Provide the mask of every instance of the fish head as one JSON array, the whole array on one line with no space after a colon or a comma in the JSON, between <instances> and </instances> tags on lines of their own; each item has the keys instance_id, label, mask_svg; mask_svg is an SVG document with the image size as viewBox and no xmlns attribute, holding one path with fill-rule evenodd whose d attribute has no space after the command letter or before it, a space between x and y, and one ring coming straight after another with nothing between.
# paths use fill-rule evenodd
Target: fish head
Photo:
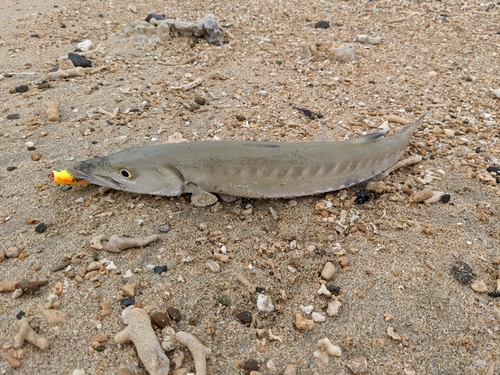
<instances>
[{"instance_id":1,"label":"fish head","mask_svg":"<svg viewBox=\"0 0 500 375\"><path fill-rule=\"evenodd\" d=\"M104 157L86 160L78 163L68 170L75 178L87 181L93 184L119 190L123 190L140 194L145 194L169 196L177 196L183 193L185 184L181 173L174 167L170 165L161 165L149 158L132 155L128 156L125 150L112 155Z\"/></svg>"}]
</instances>

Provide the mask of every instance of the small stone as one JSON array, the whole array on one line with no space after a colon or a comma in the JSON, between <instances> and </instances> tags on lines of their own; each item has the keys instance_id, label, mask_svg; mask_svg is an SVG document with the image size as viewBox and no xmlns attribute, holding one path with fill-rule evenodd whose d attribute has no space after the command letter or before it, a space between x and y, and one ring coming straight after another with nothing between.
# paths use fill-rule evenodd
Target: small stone
<instances>
[{"instance_id":1,"label":"small stone","mask_svg":"<svg viewBox=\"0 0 500 375\"><path fill-rule=\"evenodd\" d=\"M130 297L134 297L136 288L136 284L126 284L121 287L121 289L126 295Z\"/></svg>"},{"instance_id":2,"label":"small stone","mask_svg":"<svg viewBox=\"0 0 500 375\"><path fill-rule=\"evenodd\" d=\"M8 170L9 172L14 170L18 168L15 166L10 166L6 168L7 172Z\"/></svg>"},{"instance_id":3,"label":"small stone","mask_svg":"<svg viewBox=\"0 0 500 375\"><path fill-rule=\"evenodd\" d=\"M20 251L17 247L13 246L14 247L10 247L5 250L5 256L9 258L16 258L19 256L20 252Z\"/></svg>"},{"instance_id":4,"label":"small stone","mask_svg":"<svg viewBox=\"0 0 500 375\"><path fill-rule=\"evenodd\" d=\"M487 287L485 283L481 281L476 281L471 284L471 288L476 292L480 293L484 293L487 292Z\"/></svg>"},{"instance_id":5,"label":"small stone","mask_svg":"<svg viewBox=\"0 0 500 375\"><path fill-rule=\"evenodd\" d=\"M297 375L298 373L297 366L292 364L287 364L285 367L285 369L283 375Z\"/></svg>"},{"instance_id":6,"label":"small stone","mask_svg":"<svg viewBox=\"0 0 500 375\"><path fill-rule=\"evenodd\" d=\"M223 295L218 298L218 303L223 306L226 307L230 306L231 305L231 301L229 297L225 295Z\"/></svg>"},{"instance_id":7,"label":"small stone","mask_svg":"<svg viewBox=\"0 0 500 375\"><path fill-rule=\"evenodd\" d=\"M33 151L30 154L30 158L34 161L38 161L40 160L42 156L39 152Z\"/></svg>"},{"instance_id":8,"label":"small stone","mask_svg":"<svg viewBox=\"0 0 500 375\"><path fill-rule=\"evenodd\" d=\"M47 227L43 222L40 222L40 223L36 225L35 230L38 233L42 233L46 231Z\"/></svg>"},{"instance_id":9,"label":"small stone","mask_svg":"<svg viewBox=\"0 0 500 375\"><path fill-rule=\"evenodd\" d=\"M295 325L297 329L302 330L309 330L313 328L315 324L314 320L305 319L300 313L296 313L295 316Z\"/></svg>"},{"instance_id":10,"label":"small stone","mask_svg":"<svg viewBox=\"0 0 500 375\"><path fill-rule=\"evenodd\" d=\"M241 114L236 114L235 117L237 120L241 122L246 120L246 116L245 116Z\"/></svg>"},{"instance_id":11,"label":"small stone","mask_svg":"<svg viewBox=\"0 0 500 375\"><path fill-rule=\"evenodd\" d=\"M349 264L349 259L347 257L343 256L338 258L338 261L341 267L347 267Z\"/></svg>"},{"instance_id":12,"label":"small stone","mask_svg":"<svg viewBox=\"0 0 500 375\"><path fill-rule=\"evenodd\" d=\"M309 315L314 310L314 306L313 305L303 306L302 305L298 307L306 314Z\"/></svg>"},{"instance_id":13,"label":"small stone","mask_svg":"<svg viewBox=\"0 0 500 375\"><path fill-rule=\"evenodd\" d=\"M16 314L16 319L20 320L27 314L23 311L21 311Z\"/></svg>"},{"instance_id":14,"label":"small stone","mask_svg":"<svg viewBox=\"0 0 500 375\"><path fill-rule=\"evenodd\" d=\"M126 308L127 307L135 304L135 299L131 298L126 298L128 299L123 299L120 301L120 305L122 308Z\"/></svg>"},{"instance_id":15,"label":"small stone","mask_svg":"<svg viewBox=\"0 0 500 375\"><path fill-rule=\"evenodd\" d=\"M159 231L162 233L166 233L170 231L170 227L167 225L162 225L159 227Z\"/></svg>"},{"instance_id":16,"label":"small stone","mask_svg":"<svg viewBox=\"0 0 500 375\"><path fill-rule=\"evenodd\" d=\"M28 281L30 282L24 282L20 283L18 288L21 289L24 294L34 295L42 286L44 286L48 284L48 282L46 281L37 282L33 281Z\"/></svg>"},{"instance_id":17,"label":"small stone","mask_svg":"<svg viewBox=\"0 0 500 375\"><path fill-rule=\"evenodd\" d=\"M329 283L327 284L327 288L332 294L332 295L336 296L340 295L341 290L340 286L334 285L333 283Z\"/></svg>"},{"instance_id":18,"label":"small stone","mask_svg":"<svg viewBox=\"0 0 500 375\"><path fill-rule=\"evenodd\" d=\"M453 273L458 280L462 283L467 283L471 281L473 277L472 273L472 269L470 265L465 262L461 261L457 261L454 265L452 269Z\"/></svg>"},{"instance_id":19,"label":"small stone","mask_svg":"<svg viewBox=\"0 0 500 375\"><path fill-rule=\"evenodd\" d=\"M424 189L413 193L409 198L409 202L412 203L418 203L423 202L433 196L433 191L430 189Z\"/></svg>"},{"instance_id":20,"label":"small stone","mask_svg":"<svg viewBox=\"0 0 500 375\"><path fill-rule=\"evenodd\" d=\"M196 96L195 98L195 102L200 105L205 105L206 103L206 98L200 96Z\"/></svg>"},{"instance_id":21,"label":"small stone","mask_svg":"<svg viewBox=\"0 0 500 375\"><path fill-rule=\"evenodd\" d=\"M328 21L320 21L315 24L314 28L318 28L325 29L330 28L330 25Z\"/></svg>"},{"instance_id":22,"label":"small stone","mask_svg":"<svg viewBox=\"0 0 500 375\"><path fill-rule=\"evenodd\" d=\"M361 190L356 193L356 197L355 202L358 204L364 204L368 202L372 197L373 196L372 192L371 192L367 190Z\"/></svg>"},{"instance_id":23,"label":"small stone","mask_svg":"<svg viewBox=\"0 0 500 375\"><path fill-rule=\"evenodd\" d=\"M34 142L30 141L29 141L25 143L27 144L26 145L28 148L29 150L29 148L34 146Z\"/></svg>"},{"instance_id":24,"label":"small stone","mask_svg":"<svg viewBox=\"0 0 500 375\"><path fill-rule=\"evenodd\" d=\"M168 267L166 265L164 266L155 266L153 270L154 273L157 274L161 274L168 271Z\"/></svg>"},{"instance_id":25,"label":"small stone","mask_svg":"<svg viewBox=\"0 0 500 375\"><path fill-rule=\"evenodd\" d=\"M243 311L239 313L235 316L243 323L251 323L252 319L252 316L250 312L248 311Z\"/></svg>"},{"instance_id":26,"label":"small stone","mask_svg":"<svg viewBox=\"0 0 500 375\"><path fill-rule=\"evenodd\" d=\"M338 315L339 313L340 308L342 307L342 303L340 301L336 300L328 303L327 315L331 317L334 317Z\"/></svg>"},{"instance_id":27,"label":"small stone","mask_svg":"<svg viewBox=\"0 0 500 375\"><path fill-rule=\"evenodd\" d=\"M68 59L72 62L75 67L83 67L85 68L92 67L92 62L84 56L74 53L69 52L71 53L68 53Z\"/></svg>"},{"instance_id":28,"label":"small stone","mask_svg":"<svg viewBox=\"0 0 500 375\"><path fill-rule=\"evenodd\" d=\"M86 271L89 272L93 271L98 270L101 268L101 262L97 261L92 261L94 262L89 263L86 268Z\"/></svg>"},{"instance_id":29,"label":"small stone","mask_svg":"<svg viewBox=\"0 0 500 375\"><path fill-rule=\"evenodd\" d=\"M14 90L19 93L24 93L28 91L29 89L30 88L26 85L20 85L16 87L15 88Z\"/></svg>"},{"instance_id":30,"label":"small stone","mask_svg":"<svg viewBox=\"0 0 500 375\"><path fill-rule=\"evenodd\" d=\"M487 168L487 172L491 173L489 174L494 174L498 176L500 176L500 167L496 166L490 166Z\"/></svg>"},{"instance_id":31,"label":"small stone","mask_svg":"<svg viewBox=\"0 0 500 375\"><path fill-rule=\"evenodd\" d=\"M258 371L259 369L259 362L253 359L250 359L246 361L243 366L243 369L248 372L254 371Z\"/></svg>"},{"instance_id":32,"label":"small stone","mask_svg":"<svg viewBox=\"0 0 500 375\"><path fill-rule=\"evenodd\" d=\"M320 288L318 289L317 294L322 295L326 295L324 296L330 297L331 295L331 293L327 288L325 284L321 284Z\"/></svg>"},{"instance_id":33,"label":"small stone","mask_svg":"<svg viewBox=\"0 0 500 375\"><path fill-rule=\"evenodd\" d=\"M257 307L259 311L268 313L274 311L274 306L270 297L266 295L262 294L258 295L257 303Z\"/></svg>"},{"instance_id":34,"label":"small stone","mask_svg":"<svg viewBox=\"0 0 500 375\"><path fill-rule=\"evenodd\" d=\"M165 328L166 326L170 326L170 320L167 314L161 312L157 312L157 313L152 314L150 318L152 322L153 323L161 329Z\"/></svg>"},{"instance_id":35,"label":"small stone","mask_svg":"<svg viewBox=\"0 0 500 375\"><path fill-rule=\"evenodd\" d=\"M368 370L368 366L366 358L362 357L360 357L348 361L346 365L353 374L356 375L362 374L367 372Z\"/></svg>"},{"instance_id":36,"label":"small stone","mask_svg":"<svg viewBox=\"0 0 500 375\"><path fill-rule=\"evenodd\" d=\"M145 20L146 22L150 22L153 18L158 21L164 20L166 19L164 14L157 14L149 13L146 18Z\"/></svg>"},{"instance_id":37,"label":"small stone","mask_svg":"<svg viewBox=\"0 0 500 375\"><path fill-rule=\"evenodd\" d=\"M317 322L317 323L326 321L326 317L322 314L317 312L312 312L311 316L314 321Z\"/></svg>"},{"instance_id":38,"label":"small stone","mask_svg":"<svg viewBox=\"0 0 500 375\"><path fill-rule=\"evenodd\" d=\"M450 194L445 194L441 196L441 202L443 203L447 203L449 202L451 198Z\"/></svg>"},{"instance_id":39,"label":"small stone","mask_svg":"<svg viewBox=\"0 0 500 375\"><path fill-rule=\"evenodd\" d=\"M495 290L493 291L488 293L489 296L492 297L496 298L500 297L500 292L499 290Z\"/></svg>"},{"instance_id":40,"label":"small stone","mask_svg":"<svg viewBox=\"0 0 500 375\"><path fill-rule=\"evenodd\" d=\"M177 309L173 307L169 307L168 309L167 307L167 312L170 318L176 322L179 322L181 319L182 318L180 310Z\"/></svg>"},{"instance_id":41,"label":"small stone","mask_svg":"<svg viewBox=\"0 0 500 375\"><path fill-rule=\"evenodd\" d=\"M335 266L333 263L329 262L327 262L324 266L321 272L321 278L327 281L331 280L335 274L336 270Z\"/></svg>"},{"instance_id":42,"label":"small stone","mask_svg":"<svg viewBox=\"0 0 500 375\"><path fill-rule=\"evenodd\" d=\"M9 120L17 119L21 119L19 118L21 117L19 113L13 113L15 114L10 114L5 117Z\"/></svg>"}]
</instances>

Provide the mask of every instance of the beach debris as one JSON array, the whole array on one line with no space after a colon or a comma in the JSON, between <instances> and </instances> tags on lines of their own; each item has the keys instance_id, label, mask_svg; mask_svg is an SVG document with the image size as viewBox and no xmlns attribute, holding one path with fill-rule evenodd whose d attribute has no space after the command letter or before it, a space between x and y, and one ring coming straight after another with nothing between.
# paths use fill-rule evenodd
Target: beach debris
<instances>
[{"instance_id":1,"label":"beach debris","mask_svg":"<svg viewBox=\"0 0 500 375\"><path fill-rule=\"evenodd\" d=\"M168 375L169 371L170 363L168 358L163 351L156 337L156 335L151 325L150 317L144 309L136 307L132 305L123 310L122 315L122 320L127 327L123 330L115 335L114 341L119 344L133 342L136 348L139 357L143 363L147 371L152 375Z\"/></svg>"},{"instance_id":2,"label":"beach debris","mask_svg":"<svg viewBox=\"0 0 500 375\"><path fill-rule=\"evenodd\" d=\"M46 318L48 323L51 324L59 324L63 323L66 319L66 313L65 313L61 311L50 309L45 308L43 305L37 305L38 308L43 314Z\"/></svg>"},{"instance_id":3,"label":"beach debris","mask_svg":"<svg viewBox=\"0 0 500 375\"><path fill-rule=\"evenodd\" d=\"M250 282L242 273L238 273L237 278L237 279L241 284L247 288L248 293L252 294L256 292L256 289L255 285Z\"/></svg>"},{"instance_id":4,"label":"beach debris","mask_svg":"<svg viewBox=\"0 0 500 375\"><path fill-rule=\"evenodd\" d=\"M165 18L164 15L149 14L146 20L138 20L128 25L124 28L123 33L114 34L114 37L131 38L138 42L153 44L159 43L177 37L189 37L204 38L208 43L220 46L223 44L222 33L218 26L215 18L211 17L206 18L197 23L185 22Z\"/></svg>"},{"instance_id":5,"label":"beach debris","mask_svg":"<svg viewBox=\"0 0 500 375\"><path fill-rule=\"evenodd\" d=\"M74 53L70 52L69 54L68 52L68 59L72 62L75 67L79 67L90 68L92 67L92 62L84 56Z\"/></svg>"},{"instance_id":6,"label":"beach debris","mask_svg":"<svg viewBox=\"0 0 500 375\"><path fill-rule=\"evenodd\" d=\"M58 61L59 68L56 72L51 72L47 75L49 80L58 81L64 78L78 77L78 76L82 77L89 73L94 73L102 70L105 67L95 68L86 68L79 66L76 68L71 60L66 60L63 58L59 58Z\"/></svg>"},{"instance_id":7,"label":"beach debris","mask_svg":"<svg viewBox=\"0 0 500 375\"><path fill-rule=\"evenodd\" d=\"M145 246L159 239L159 237L156 233L148 236L140 238L123 237L115 235L112 235L107 243L104 247L106 251L111 252L120 252L128 248L141 247Z\"/></svg>"},{"instance_id":8,"label":"beach debris","mask_svg":"<svg viewBox=\"0 0 500 375\"><path fill-rule=\"evenodd\" d=\"M417 191L412 194L409 198L409 202L412 203L418 203L423 202L433 197L433 191L430 189L422 189L424 190Z\"/></svg>"},{"instance_id":9,"label":"beach debris","mask_svg":"<svg viewBox=\"0 0 500 375\"><path fill-rule=\"evenodd\" d=\"M318 340L318 346L319 350L315 351L313 354L313 356L321 361L326 366L329 362L329 357L334 356L339 358L342 354L341 348L333 344L329 339L325 337L325 338Z\"/></svg>"},{"instance_id":10,"label":"beach debris","mask_svg":"<svg viewBox=\"0 0 500 375\"><path fill-rule=\"evenodd\" d=\"M328 59L332 61L336 61L344 63L350 62L355 60L355 50L353 45L349 43L345 44L340 43L332 41L330 42L322 42L312 43L302 42L299 44L302 51L302 57L306 59L310 59L314 57L316 59Z\"/></svg>"},{"instance_id":11,"label":"beach debris","mask_svg":"<svg viewBox=\"0 0 500 375\"><path fill-rule=\"evenodd\" d=\"M495 89L491 88L489 89L492 94L498 99L500 99L500 87L499 89Z\"/></svg>"},{"instance_id":12,"label":"beach debris","mask_svg":"<svg viewBox=\"0 0 500 375\"><path fill-rule=\"evenodd\" d=\"M355 38L355 42L357 42L363 44L369 44L376 45L381 43L382 42L382 38L381 37L377 37L366 35L357 35Z\"/></svg>"},{"instance_id":13,"label":"beach debris","mask_svg":"<svg viewBox=\"0 0 500 375\"><path fill-rule=\"evenodd\" d=\"M304 318L301 314L297 312L295 315L295 325L297 329L302 330L308 330L312 329L315 325L315 324L314 320L310 319L311 320Z\"/></svg>"},{"instance_id":14,"label":"beach debris","mask_svg":"<svg viewBox=\"0 0 500 375\"><path fill-rule=\"evenodd\" d=\"M89 51L94 47L94 45L92 41L88 39L87 39L77 44L77 48L84 52Z\"/></svg>"},{"instance_id":15,"label":"beach debris","mask_svg":"<svg viewBox=\"0 0 500 375\"><path fill-rule=\"evenodd\" d=\"M357 375L365 373L368 371L368 365L367 361L365 357L359 357L348 361L346 365L353 374Z\"/></svg>"},{"instance_id":16,"label":"beach debris","mask_svg":"<svg viewBox=\"0 0 500 375\"><path fill-rule=\"evenodd\" d=\"M27 318L24 317L17 322L18 332L14 338L14 348L20 348L26 340L28 342L44 351L48 349L52 343L51 340L45 338L37 334L30 325Z\"/></svg>"},{"instance_id":17,"label":"beach debris","mask_svg":"<svg viewBox=\"0 0 500 375\"><path fill-rule=\"evenodd\" d=\"M317 28L326 29L330 28L330 25L328 21L319 21L315 24L314 28Z\"/></svg>"},{"instance_id":18,"label":"beach debris","mask_svg":"<svg viewBox=\"0 0 500 375\"><path fill-rule=\"evenodd\" d=\"M59 102L53 101L47 101L43 103L46 108L47 108L46 113L48 121L54 122L58 122L60 119L60 106Z\"/></svg>"},{"instance_id":19,"label":"beach debris","mask_svg":"<svg viewBox=\"0 0 500 375\"><path fill-rule=\"evenodd\" d=\"M191 353L193 357L196 373L196 375L206 375L206 357L211 354L211 349L205 346L193 335L187 332L180 331L176 333L175 337L178 342L183 345L187 347Z\"/></svg>"},{"instance_id":20,"label":"beach debris","mask_svg":"<svg viewBox=\"0 0 500 375\"><path fill-rule=\"evenodd\" d=\"M457 260L453 266L452 271L454 275L460 282L464 284L468 283L472 280L473 276L472 271L472 267L467 263L463 261Z\"/></svg>"},{"instance_id":21,"label":"beach debris","mask_svg":"<svg viewBox=\"0 0 500 375\"><path fill-rule=\"evenodd\" d=\"M13 281L0 281L0 292L9 292L13 291L17 288L20 283L21 282Z\"/></svg>"},{"instance_id":22,"label":"beach debris","mask_svg":"<svg viewBox=\"0 0 500 375\"><path fill-rule=\"evenodd\" d=\"M324 280L328 281L332 279L336 272L336 268L334 264L331 262L326 262L321 272L321 278Z\"/></svg>"},{"instance_id":23,"label":"beach debris","mask_svg":"<svg viewBox=\"0 0 500 375\"><path fill-rule=\"evenodd\" d=\"M270 296L265 295L263 294L259 294L258 296L257 303L257 307L259 311L268 313L274 311L274 306L270 297Z\"/></svg>"}]
</instances>

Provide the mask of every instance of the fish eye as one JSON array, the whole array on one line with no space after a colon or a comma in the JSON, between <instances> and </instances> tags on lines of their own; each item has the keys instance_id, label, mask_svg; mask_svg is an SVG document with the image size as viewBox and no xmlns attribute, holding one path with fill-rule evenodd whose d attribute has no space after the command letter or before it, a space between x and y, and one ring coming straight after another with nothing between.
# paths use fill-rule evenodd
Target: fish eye
<instances>
[{"instance_id":1,"label":"fish eye","mask_svg":"<svg viewBox=\"0 0 500 375\"><path fill-rule=\"evenodd\" d=\"M132 178L132 174L127 170L126 169L122 169L121 171L120 169L120 175L125 178L128 179Z\"/></svg>"}]
</instances>

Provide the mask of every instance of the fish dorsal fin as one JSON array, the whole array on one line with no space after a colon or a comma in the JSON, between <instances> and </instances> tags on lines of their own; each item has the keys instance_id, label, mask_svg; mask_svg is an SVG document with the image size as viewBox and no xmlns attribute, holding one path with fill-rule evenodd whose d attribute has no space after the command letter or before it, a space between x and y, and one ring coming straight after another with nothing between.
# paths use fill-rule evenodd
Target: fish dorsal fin
<instances>
[{"instance_id":1,"label":"fish dorsal fin","mask_svg":"<svg viewBox=\"0 0 500 375\"><path fill-rule=\"evenodd\" d=\"M388 132L389 129L386 129L382 130L371 133L365 135L360 137L353 140L354 143L365 143L373 141L381 137Z\"/></svg>"}]
</instances>

